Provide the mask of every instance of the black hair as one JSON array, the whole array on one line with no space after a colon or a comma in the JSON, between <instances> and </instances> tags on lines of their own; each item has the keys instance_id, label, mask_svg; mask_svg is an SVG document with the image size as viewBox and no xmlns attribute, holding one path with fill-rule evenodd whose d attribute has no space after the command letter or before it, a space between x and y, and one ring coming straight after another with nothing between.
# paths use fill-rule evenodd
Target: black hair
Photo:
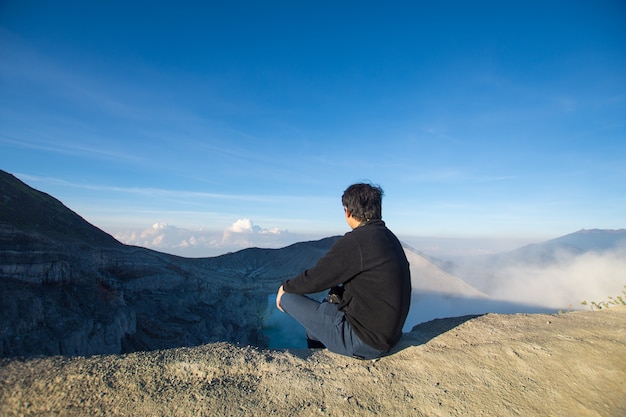
<instances>
[{"instance_id":1,"label":"black hair","mask_svg":"<svg viewBox=\"0 0 626 417\"><path fill-rule=\"evenodd\" d=\"M363 183L358 183L350 186L345 190L342 196L342 204L355 219L362 222L377 219L382 219L382 197L384 193L380 186Z\"/></svg>"}]
</instances>

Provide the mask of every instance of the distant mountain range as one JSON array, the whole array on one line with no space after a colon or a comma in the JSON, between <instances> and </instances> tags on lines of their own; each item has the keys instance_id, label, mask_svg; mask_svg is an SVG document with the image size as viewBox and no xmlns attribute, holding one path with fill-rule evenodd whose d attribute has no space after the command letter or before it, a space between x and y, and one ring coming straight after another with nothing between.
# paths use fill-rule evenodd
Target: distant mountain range
<instances>
[{"instance_id":1,"label":"distant mountain range","mask_svg":"<svg viewBox=\"0 0 626 417\"><path fill-rule=\"evenodd\" d=\"M522 268L535 270L549 268L564 267L583 255L593 255L598 256L614 254L618 257L622 254L626 255L626 229L611 230L601 229L584 229L561 237L537 244L530 244L515 250L491 255L470 257L463 259L458 259L453 262L447 261L435 261L441 268L460 277L467 282L488 293L489 289L507 279L502 272Z\"/></svg>"},{"instance_id":2,"label":"distant mountain range","mask_svg":"<svg viewBox=\"0 0 626 417\"><path fill-rule=\"evenodd\" d=\"M273 308L268 301L282 281L314 265L338 238L332 237L316 241L297 243L281 249L251 248L211 258L193 259L170 255L139 247L125 245L86 221L53 197L33 189L8 173L0 170L0 318L0 356L67 355L85 355L128 352L196 345L219 341L266 346L267 338L264 333L264 320ZM493 304L486 294L439 266L418 251L404 247L411 266L413 285L413 306L406 328L437 317L496 311L502 306ZM581 232L546 243L547 247L586 250L598 247L609 248L623 241L624 231L609 233L590 231L586 240ZM545 257L545 248L539 246L504 256L516 260L535 252ZM608 235L614 236L609 244Z\"/></svg>"},{"instance_id":3,"label":"distant mountain range","mask_svg":"<svg viewBox=\"0 0 626 417\"><path fill-rule=\"evenodd\" d=\"M540 265L551 264L558 260L564 256L576 256L588 252L593 252L600 253L626 247L626 229L612 230L606 230L596 229L586 230L585 229L551 240L541 243L528 245L513 251L490 256L489 261L497 263L520 263Z\"/></svg>"}]
</instances>

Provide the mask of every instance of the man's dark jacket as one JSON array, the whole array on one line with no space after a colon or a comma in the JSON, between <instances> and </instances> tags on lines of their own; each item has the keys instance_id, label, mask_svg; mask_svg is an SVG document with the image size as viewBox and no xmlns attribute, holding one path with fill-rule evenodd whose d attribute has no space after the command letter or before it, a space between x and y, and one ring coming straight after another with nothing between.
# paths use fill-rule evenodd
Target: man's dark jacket
<instances>
[{"instance_id":1,"label":"man's dark jacket","mask_svg":"<svg viewBox=\"0 0 626 417\"><path fill-rule=\"evenodd\" d=\"M283 283L283 288L287 293L308 294L320 292L340 284L344 285L343 299L337 307L343 311L352 328L362 341L379 350L388 350L398 342L409 310L411 294L411 283L409 265L402 247L395 235L387 228L382 220L373 220L343 235L318 262L314 267L305 271L296 277Z\"/></svg>"}]
</instances>

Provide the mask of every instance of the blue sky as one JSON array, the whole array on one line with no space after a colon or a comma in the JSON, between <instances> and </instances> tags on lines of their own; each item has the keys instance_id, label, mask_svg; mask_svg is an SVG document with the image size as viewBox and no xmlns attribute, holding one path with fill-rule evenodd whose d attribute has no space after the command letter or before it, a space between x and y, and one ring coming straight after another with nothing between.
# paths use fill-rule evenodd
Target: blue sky
<instances>
[{"instance_id":1,"label":"blue sky","mask_svg":"<svg viewBox=\"0 0 626 417\"><path fill-rule=\"evenodd\" d=\"M495 237L552 238L584 228L625 228L626 220L626 4L622 1L552 1L332 2L154 2L4 1L0 5L0 168L54 196L95 225L132 244L131 231L170 230L179 239L201 229L214 234L210 245L240 244L270 245L347 232L339 196L350 183L367 180L385 188L383 215L391 229L408 242L413 237Z\"/></svg>"}]
</instances>

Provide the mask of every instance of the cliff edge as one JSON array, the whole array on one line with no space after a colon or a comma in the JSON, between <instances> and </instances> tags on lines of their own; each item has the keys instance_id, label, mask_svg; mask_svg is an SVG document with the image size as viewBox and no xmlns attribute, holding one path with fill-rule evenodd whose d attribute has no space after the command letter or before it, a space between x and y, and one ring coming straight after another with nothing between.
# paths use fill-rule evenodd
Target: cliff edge
<instances>
[{"instance_id":1,"label":"cliff edge","mask_svg":"<svg viewBox=\"0 0 626 417\"><path fill-rule=\"evenodd\" d=\"M336 355L323 350L267 350L226 343L209 344L197 347L90 357L54 357L24 360L5 359L0 362L0 414L5 416L54 415L152 416L157 415L197 416L260 416L264 415L315 416L353 416L357 415L414 416L611 416L626 415L626 307L616 307L605 310L577 312L557 315L531 314L469 316L436 320L415 327L389 356L373 361L361 361Z\"/></svg>"}]
</instances>

